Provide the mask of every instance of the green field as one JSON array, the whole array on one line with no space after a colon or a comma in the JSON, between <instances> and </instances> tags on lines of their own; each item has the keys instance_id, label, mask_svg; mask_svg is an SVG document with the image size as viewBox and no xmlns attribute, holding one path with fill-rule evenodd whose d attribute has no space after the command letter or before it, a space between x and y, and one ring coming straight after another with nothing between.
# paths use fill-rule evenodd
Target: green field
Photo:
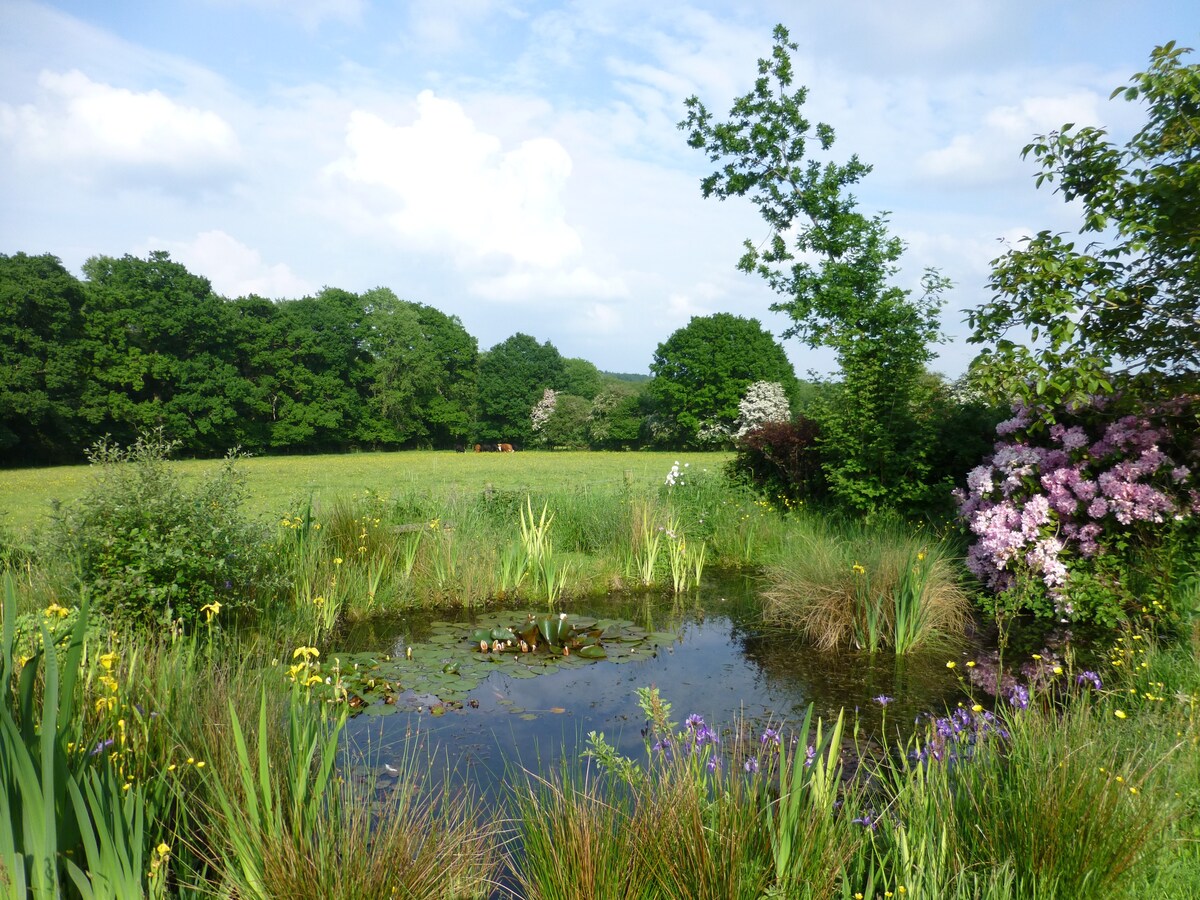
<instances>
[{"instance_id":1,"label":"green field","mask_svg":"<svg viewBox=\"0 0 1200 900\"><path fill-rule=\"evenodd\" d=\"M302 507L311 496L318 507L336 498L369 490L392 495L414 491L441 496L472 494L491 488L504 491L558 491L619 486L627 482L640 489L661 485L675 460L695 471L718 471L730 457L730 453L630 452L558 452L532 451L508 454L436 451L393 452L254 458L243 461L249 492L248 511L251 515L273 517ZM53 500L69 502L84 494L89 476L88 465L7 470L0 474L0 526L20 532L39 526L51 514ZM219 464L214 461L182 460L171 463L186 476L206 472Z\"/></svg>"}]
</instances>

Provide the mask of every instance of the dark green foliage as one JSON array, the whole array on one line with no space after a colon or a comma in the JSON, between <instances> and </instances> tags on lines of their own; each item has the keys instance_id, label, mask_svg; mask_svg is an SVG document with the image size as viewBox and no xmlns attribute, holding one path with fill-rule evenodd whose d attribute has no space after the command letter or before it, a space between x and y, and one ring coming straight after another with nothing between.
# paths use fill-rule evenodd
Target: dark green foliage
<instances>
[{"instance_id":1,"label":"dark green foliage","mask_svg":"<svg viewBox=\"0 0 1200 900\"><path fill-rule=\"evenodd\" d=\"M928 383L931 390L929 406L922 412L931 425L931 442L927 455L929 470L926 479L932 489L928 512L949 515L955 511L955 504L950 494L952 488L965 486L966 474L986 456L992 452L996 425L1009 416L1009 411L1001 409L975 396L959 396L951 387L938 380Z\"/></svg>"},{"instance_id":2,"label":"dark green foliage","mask_svg":"<svg viewBox=\"0 0 1200 900\"><path fill-rule=\"evenodd\" d=\"M1152 51L1149 67L1111 95L1146 104L1146 124L1124 145L1113 144L1104 129L1069 125L1034 140L1021 153L1041 164L1037 184L1049 183L1083 214L1079 232L1088 242L1083 246L1060 234L1044 230L993 262L993 300L970 313L974 342L996 345L983 352L979 367L1002 400L1017 395L1051 409L1114 389L1114 375L1123 380L1136 372L1162 376L1194 375L1200 363L1200 261L1195 248L1200 228L1200 165L1200 64L1183 64L1184 49L1171 42Z\"/></svg>"},{"instance_id":3,"label":"dark green foliage","mask_svg":"<svg viewBox=\"0 0 1200 900\"><path fill-rule=\"evenodd\" d=\"M740 401L751 384L760 381L781 383L789 396L796 392L796 380L792 366L782 348L758 321L724 313L693 318L687 326L676 331L657 348L651 368L654 378L649 387L649 394L666 422L672 445L697 446L704 442L702 436L716 430L728 434L738 417Z\"/></svg>"},{"instance_id":4,"label":"dark green foliage","mask_svg":"<svg viewBox=\"0 0 1200 900\"><path fill-rule=\"evenodd\" d=\"M237 416L231 401L231 382L236 376L229 349L232 345L223 301L213 293L207 279L197 276L159 250L144 260L127 255L121 258L95 256L85 263L84 347L88 368L79 412L94 434L111 434L116 440L128 443L141 431L161 427L173 438L210 455L232 446L232 428Z\"/></svg>"},{"instance_id":5,"label":"dark green foliage","mask_svg":"<svg viewBox=\"0 0 1200 900\"><path fill-rule=\"evenodd\" d=\"M365 339L362 304L357 295L328 287L315 296L282 303L276 307L283 326L277 335L284 343L275 357L280 366L275 372L278 384L271 437L273 447L308 451L341 448L348 443L369 442L374 435L367 426L364 398L369 389L369 358L362 344Z\"/></svg>"},{"instance_id":6,"label":"dark green foliage","mask_svg":"<svg viewBox=\"0 0 1200 900\"><path fill-rule=\"evenodd\" d=\"M539 344L532 336L518 333L493 347L482 356L479 365L479 420L477 437L486 440L495 440L525 446L533 435L530 414L546 388L557 389L563 384L565 374L563 358L549 341Z\"/></svg>"},{"instance_id":7,"label":"dark green foliage","mask_svg":"<svg viewBox=\"0 0 1200 900\"><path fill-rule=\"evenodd\" d=\"M379 443L395 445L446 448L469 438L475 416L478 349L475 339L466 332L460 320L425 305L400 300L387 288L378 288L363 295L368 331L367 347L372 357L371 382L372 410L379 420Z\"/></svg>"},{"instance_id":8,"label":"dark green foliage","mask_svg":"<svg viewBox=\"0 0 1200 900\"><path fill-rule=\"evenodd\" d=\"M197 623L205 606L217 602L236 614L269 599L277 582L271 569L267 535L243 518L240 509L244 496L244 480L233 455L198 482L186 483L165 464L174 446L158 432L139 437L130 448L102 441L89 452L95 478L82 499L61 510L53 535L54 551L74 565L82 593L98 609L108 611L119 619L146 624Z\"/></svg>"},{"instance_id":9,"label":"dark green foliage","mask_svg":"<svg viewBox=\"0 0 1200 900\"><path fill-rule=\"evenodd\" d=\"M84 362L80 342L82 331L83 286L51 255L32 257L20 252L13 256L0 255L0 462L44 463L71 460L80 429L76 411L80 398Z\"/></svg>"},{"instance_id":10,"label":"dark green foliage","mask_svg":"<svg viewBox=\"0 0 1200 900\"><path fill-rule=\"evenodd\" d=\"M834 142L834 130L825 123L811 124L801 111L808 94L803 86L793 91L791 54L797 49L783 26L776 26L771 58L759 60L754 90L734 101L727 122L717 122L696 96L686 100L688 116L679 126L688 133L688 143L721 167L701 181L704 197L749 197L773 232L764 249L748 240L738 268L762 276L783 298L771 308L787 313L794 323L787 333L815 347L824 346L837 351L842 376L831 397L813 404L810 413L820 424L826 478L834 498L852 510L865 512L920 503L929 464L924 457L928 433L917 412L926 399L918 383L932 354L929 345L938 339L939 296L949 283L932 271L926 273L920 298L887 283L897 274L904 243L888 234L886 213L865 217L848 190L871 170L854 155L843 164L806 157L809 147L826 154Z\"/></svg>"}]
</instances>

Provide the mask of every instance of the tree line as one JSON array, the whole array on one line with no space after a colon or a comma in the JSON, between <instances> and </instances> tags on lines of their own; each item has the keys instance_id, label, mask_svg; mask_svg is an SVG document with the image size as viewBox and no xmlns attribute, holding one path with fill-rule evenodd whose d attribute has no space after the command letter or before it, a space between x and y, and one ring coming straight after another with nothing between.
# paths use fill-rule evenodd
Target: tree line
<instances>
[{"instance_id":1,"label":"tree line","mask_svg":"<svg viewBox=\"0 0 1200 900\"><path fill-rule=\"evenodd\" d=\"M747 386L762 381L782 383L793 398L800 389L785 353L757 321L724 314L696 319L661 345L651 366L653 379L604 373L587 360L563 357L552 344L518 332L485 352L457 317L380 288L358 294L332 287L299 299L276 301L253 295L229 300L163 251L144 258L96 256L85 263L81 280L52 255L0 254L0 465L78 462L86 449L105 436L124 445L150 429L160 429L188 455L214 456L237 446L251 453L307 453L360 449L447 448L489 440L529 446L605 449L694 446L703 428L731 428Z\"/></svg>"}]
</instances>

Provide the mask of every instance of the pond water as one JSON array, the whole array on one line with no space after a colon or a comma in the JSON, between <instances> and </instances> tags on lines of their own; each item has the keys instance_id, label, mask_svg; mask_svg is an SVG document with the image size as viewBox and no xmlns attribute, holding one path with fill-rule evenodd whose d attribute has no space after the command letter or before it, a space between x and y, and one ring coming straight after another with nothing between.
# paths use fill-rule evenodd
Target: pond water
<instances>
[{"instance_id":1,"label":"pond water","mask_svg":"<svg viewBox=\"0 0 1200 900\"><path fill-rule=\"evenodd\" d=\"M713 578L682 601L648 596L600 598L571 606L572 619L622 621L623 634L645 635L641 641L600 660L551 659L549 665L531 671L517 650L493 655L479 652L480 619L462 611L418 614L362 627L343 635L337 644L348 660L369 652L401 664L392 686L401 691L418 665L434 673L416 689L400 693L388 710L378 705L351 719L345 733L354 746L369 747L380 766L413 751L413 741L485 794L502 784L514 766L546 771L564 757L577 758L590 731L603 732L609 742L637 760L644 756L644 717L636 703L636 688L654 686L671 705L676 723L696 712L714 727L730 727L741 721L760 727L799 724L809 704L829 722L843 708L858 717L861 739L877 738L883 723L894 738L897 725L906 735L921 712L940 712L964 699L956 675L945 667L948 659L961 658L964 648L898 657L885 653L819 652L801 643L794 635L762 626L752 578L741 576ZM528 612L546 617L546 610L524 606L507 611L488 610L483 623L489 627L499 618L525 622ZM893 697L886 711L874 698Z\"/></svg>"}]
</instances>

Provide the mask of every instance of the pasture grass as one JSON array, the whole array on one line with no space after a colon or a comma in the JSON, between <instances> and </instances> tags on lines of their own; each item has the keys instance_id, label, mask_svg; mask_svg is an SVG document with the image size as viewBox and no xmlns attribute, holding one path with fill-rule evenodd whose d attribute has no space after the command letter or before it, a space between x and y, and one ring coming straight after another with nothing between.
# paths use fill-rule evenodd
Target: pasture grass
<instances>
[{"instance_id":1,"label":"pasture grass","mask_svg":"<svg viewBox=\"0 0 1200 900\"><path fill-rule=\"evenodd\" d=\"M719 472L732 454L716 452L670 452L526 451L515 453L457 453L450 451L403 451L301 456L250 457L238 463L247 481L247 512L254 517L275 518L304 505L311 497L315 507L324 513L341 497L373 492L395 497L417 494L438 502L460 496L478 496L488 490L522 497L552 489L563 492L626 488L640 492L658 489L675 460L688 463L691 472ZM90 465L3 470L0 474L0 524L13 540L46 523L53 513L52 500L66 503L82 497L87 489ZM220 463L210 460L173 460L170 465L185 481L200 477Z\"/></svg>"}]
</instances>

